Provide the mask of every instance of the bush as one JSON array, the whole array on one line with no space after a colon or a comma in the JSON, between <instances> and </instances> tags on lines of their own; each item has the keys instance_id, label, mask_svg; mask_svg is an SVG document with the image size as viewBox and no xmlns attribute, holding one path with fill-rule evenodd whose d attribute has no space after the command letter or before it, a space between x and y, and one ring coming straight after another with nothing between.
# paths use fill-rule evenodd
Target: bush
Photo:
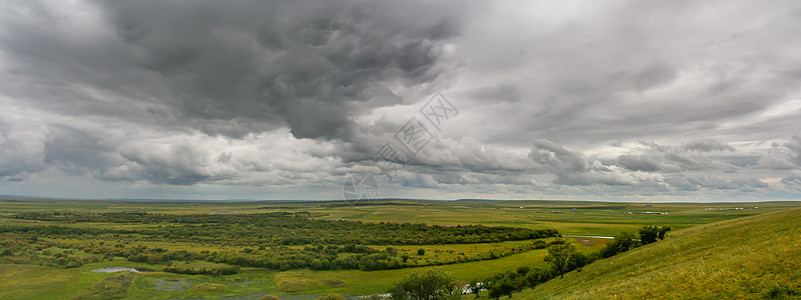
<instances>
[{"instance_id":1,"label":"bush","mask_svg":"<svg viewBox=\"0 0 801 300\"><path fill-rule=\"evenodd\" d=\"M547 271L537 268L536 268L529 271L524 277L524 281L526 285L532 288L539 284L546 282L552 278L553 278L553 274Z\"/></svg>"},{"instance_id":2,"label":"bush","mask_svg":"<svg viewBox=\"0 0 801 300\"><path fill-rule=\"evenodd\" d=\"M671 230L671 226L663 226L659 227L655 226L645 226L639 230L640 238L642 245L650 244L659 240L663 240L667 232Z\"/></svg>"},{"instance_id":3,"label":"bush","mask_svg":"<svg viewBox=\"0 0 801 300\"><path fill-rule=\"evenodd\" d=\"M654 226L644 226L643 228L639 230L640 240L643 245L648 244L655 242L656 242L658 235L658 227Z\"/></svg>"},{"instance_id":4,"label":"bush","mask_svg":"<svg viewBox=\"0 0 801 300\"><path fill-rule=\"evenodd\" d=\"M339 294L330 294L325 296L317 298L316 300L344 300L348 299Z\"/></svg>"},{"instance_id":5,"label":"bush","mask_svg":"<svg viewBox=\"0 0 801 300\"><path fill-rule=\"evenodd\" d=\"M454 288L456 286L453 277L449 274L439 270L429 270L424 272L416 271L408 275L398 282L394 284L393 288L389 291L392 299L414 300L435 299L443 299L460 291L455 291Z\"/></svg>"},{"instance_id":6,"label":"bush","mask_svg":"<svg viewBox=\"0 0 801 300\"><path fill-rule=\"evenodd\" d=\"M498 274L486 280L487 288L488 289L490 298L499 299L500 297L505 295L511 297L513 292L522 290L524 283L522 280L523 276L515 272L509 272Z\"/></svg>"},{"instance_id":7,"label":"bush","mask_svg":"<svg viewBox=\"0 0 801 300\"><path fill-rule=\"evenodd\" d=\"M425 250L421 248L417 250L417 255L421 256L425 255Z\"/></svg>"},{"instance_id":8,"label":"bush","mask_svg":"<svg viewBox=\"0 0 801 300\"><path fill-rule=\"evenodd\" d=\"M614 241L606 245L600 252L600 257L607 258L626 251L633 248L637 247L641 244L635 239L634 234L626 232L622 232L619 236L615 237Z\"/></svg>"},{"instance_id":9,"label":"bush","mask_svg":"<svg viewBox=\"0 0 801 300\"><path fill-rule=\"evenodd\" d=\"M574 270L578 270L580 271L582 267L592 262L589 257L581 253L577 253L573 255L568 259L567 267L568 271Z\"/></svg>"}]
</instances>

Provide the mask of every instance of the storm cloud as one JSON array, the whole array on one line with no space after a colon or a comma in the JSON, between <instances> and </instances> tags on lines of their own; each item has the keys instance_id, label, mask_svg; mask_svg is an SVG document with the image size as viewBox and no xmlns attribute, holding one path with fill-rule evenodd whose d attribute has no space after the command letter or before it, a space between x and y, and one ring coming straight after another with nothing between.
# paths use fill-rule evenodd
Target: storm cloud
<instances>
[{"instance_id":1,"label":"storm cloud","mask_svg":"<svg viewBox=\"0 0 801 300\"><path fill-rule=\"evenodd\" d=\"M381 197L457 198L664 199L672 200L797 199L801 192L801 130L801 59L796 52L801 46L801 4L794 1L664 2L621 1L616 3L515 1L470 3L451 1L368 2L272 1L11 1L0 3L0 194L103 198L172 198L339 199L346 176L372 174L380 179ZM439 91L460 113L433 127L422 109ZM419 119L431 134L424 148L412 152L398 136L411 118ZM387 144L409 158L390 181L373 158Z\"/></svg>"}]
</instances>

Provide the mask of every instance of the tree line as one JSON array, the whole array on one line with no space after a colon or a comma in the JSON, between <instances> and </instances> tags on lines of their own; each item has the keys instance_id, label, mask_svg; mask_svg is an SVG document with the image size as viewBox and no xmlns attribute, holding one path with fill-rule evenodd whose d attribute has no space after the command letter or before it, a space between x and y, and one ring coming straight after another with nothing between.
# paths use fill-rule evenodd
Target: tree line
<instances>
[{"instance_id":1,"label":"tree line","mask_svg":"<svg viewBox=\"0 0 801 300\"><path fill-rule=\"evenodd\" d=\"M558 230L550 229L535 230L523 228L500 226L466 225L448 226L402 223L366 223L358 221L343 221L314 219L319 216L303 212L275 212L277 213L216 215L201 214L193 215L172 215L137 213L74 214L70 213L24 213L13 216L19 219L46 221L56 221L60 223L81 222L93 222L143 224L157 224L155 228L130 227L121 229L81 228L63 226L38 228L29 228L32 226L0 226L0 232L36 231L41 234L135 234L147 236L148 240L182 241L189 242L208 242L227 245L295 245L322 244L419 245L492 243L535 239L559 236Z\"/></svg>"}]
</instances>

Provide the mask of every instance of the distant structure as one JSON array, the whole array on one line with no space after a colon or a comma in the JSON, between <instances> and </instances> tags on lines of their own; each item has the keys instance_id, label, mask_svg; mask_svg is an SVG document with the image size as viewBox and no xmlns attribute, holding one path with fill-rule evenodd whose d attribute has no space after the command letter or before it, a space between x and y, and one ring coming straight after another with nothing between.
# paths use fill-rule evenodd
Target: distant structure
<instances>
[{"instance_id":1,"label":"distant structure","mask_svg":"<svg viewBox=\"0 0 801 300\"><path fill-rule=\"evenodd\" d=\"M650 207L650 206L654 206L650 203L647 203L649 204L645 204Z\"/></svg>"},{"instance_id":2,"label":"distant structure","mask_svg":"<svg viewBox=\"0 0 801 300\"><path fill-rule=\"evenodd\" d=\"M740 207L736 207L734 208L705 208L706 211L722 211L735 210L754 209L759 209L759 207L752 207L744 208Z\"/></svg>"},{"instance_id":3,"label":"distant structure","mask_svg":"<svg viewBox=\"0 0 801 300\"><path fill-rule=\"evenodd\" d=\"M669 213L664 212L656 212L646 211L644 212L628 212L624 213L625 215L642 214L654 214L665 215Z\"/></svg>"}]
</instances>

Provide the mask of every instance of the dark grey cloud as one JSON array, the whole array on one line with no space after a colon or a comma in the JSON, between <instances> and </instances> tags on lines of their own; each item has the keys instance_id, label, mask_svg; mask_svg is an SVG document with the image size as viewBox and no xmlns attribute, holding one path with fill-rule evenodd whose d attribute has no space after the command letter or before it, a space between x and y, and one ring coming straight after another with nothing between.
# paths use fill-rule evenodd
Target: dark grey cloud
<instances>
[{"instance_id":1,"label":"dark grey cloud","mask_svg":"<svg viewBox=\"0 0 801 300\"><path fill-rule=\"evenodd\" d=\"M433 86L445 70L437 67L442 50L442 43L458 34L459 7L437 10L443 4L422 2L401 4L361 2L327 3L300 1L234 1L225 3L214 1L171 2L151 1L100 1L86 4L81 9L96 10L98 25L94 34L57 28L62 19L48 2L20 1L8 3L4 12L2 48L9 61L20 61L3 77L8 81L21 83L4 87L5 92L16 97L34 96L32 100L72 114L107 115L112 114L143 122L156 121L170 127L183 126L208 133L237 137L286 125L297 138L345 138L352 123L350 119L361 106L351 104L371 101L375 90L385 86L387 81L400 82L403 87ZM125 97L134 103L115 103L107 106L104 97ZM132 115L132 105L147 107ZM40 85L41 91L26 89L32 84ZM92 89L98 89L109 94L97 95Z\"/></svg>"},{"instance_id":2,"label":"dark grey cloud","mask_svg":"<svg viewBox=\"0 0 801 300\"><path fill-rule=\"evenodd\" d=\"M554 196L558 198L671 197L678 199L797 198L800 193L801 141L797 128L801 113L801 59L798 55L801 4L791 1L706 3L700 1L611 3L516 1L469 3L446 1L378 2L248 1L10 1L0 4L0 162L0 189L27 195L43 189L55 194L75 186L103 198L113 194L212 198L270 194L293 198L335 198L346 174L380 173L370 156L388 141L403 151L393 135L413 116L423 120L419 108L438 90L459 107L460 115L436 130L428 145L411 158L392 183L382 181L384 196L441 198Z\"/></svg>"}]
</instances>

